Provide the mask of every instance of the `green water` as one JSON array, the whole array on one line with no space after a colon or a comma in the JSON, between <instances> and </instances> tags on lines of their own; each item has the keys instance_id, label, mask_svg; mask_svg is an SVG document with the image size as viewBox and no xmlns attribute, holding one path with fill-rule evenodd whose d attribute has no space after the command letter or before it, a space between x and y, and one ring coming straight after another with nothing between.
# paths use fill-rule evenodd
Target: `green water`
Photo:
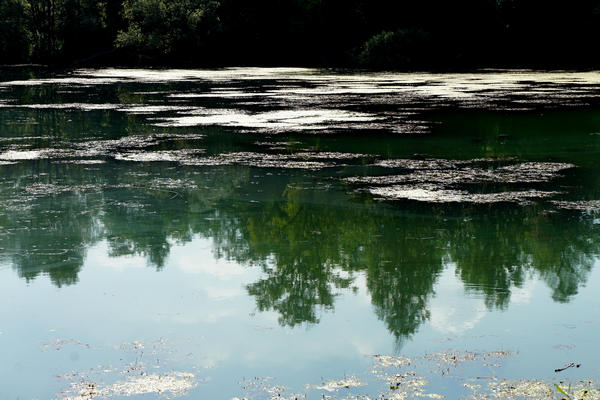
<instances>
[{"instance_id":1,"label":"green water","mask_svg":"<svg viewBox=\"0 0 600 400\"><path fill-rule=\"evenodd\" d=\"M209 71L83 70L59 73L11 69L0 73L0 399L241 398L423 398L430 394L454 398L478 398L489 391L491 398L517 398L520 392L493 394L494 383L520 388L523 383L535 383L546 389L523 398L560 398L554 382L574 389L582 379L599 389L600 275L597 265L600 254L600 108L600 73L487 72L473 75L387 74L289 69L237 69ZM572 362L581 366L553 372Z\"/></svg>"}]
</instances>

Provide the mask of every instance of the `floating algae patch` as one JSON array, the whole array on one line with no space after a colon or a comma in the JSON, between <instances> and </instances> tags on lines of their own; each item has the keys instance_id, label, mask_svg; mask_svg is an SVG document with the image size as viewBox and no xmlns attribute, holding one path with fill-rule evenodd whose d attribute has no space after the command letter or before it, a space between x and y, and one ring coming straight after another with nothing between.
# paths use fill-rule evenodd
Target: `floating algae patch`
<instances>
[{"instance_id":1,"label":"floating algae patch","mask_svg":"<svg viewBox=\"0 0 600 400\"><path fill-rule=\"evenodd\" d=\"M470 161L455 160L437 159L420 160L412 159L390 159L386 160L382 160L375 163L374 165L388 168L406 169L410 170L431 169L442 169L455 168L462 165L466 165L470 164Z\"/></svg>"},{"instance_id":2,"label":"floating algae patch","mask_svg":"<svg viewBox=\"0 0 600 400\"><path fill-rule=\"evenodd\" d=\"M467 351L463 352L459 351L445 351L426 355L423 358L428 361L434 362L440 371L447 371L451 367L467 362L478 362L485 366L499 367L500 366L499 362L513 356L516 352L508 351L476 352L471 352Z\"/></svg>"},{"instance_id":3,"label":"floating algae patch","mask_svg":"<svg viewBox=\"0 0 600 400\"><path fill-rule=\"evenodd\" d=\"M183 372L171 372L163 374L150 374L132 377L126 379L107 386L102 386L93 382L87 382L87 381L72 383L70 390L58 399L60 400L90 400L96 398L114 398L118 397L139 395L158 394L168 398L184 396L192 389L198 385L194 374Z\"/></svg>"},{"instance_id":4,"label":"floating algae patch","mask_svg":"<svg viewBox=\"0 0 600 400\"><path fill-rule=\"evenodd\" d=\"M482 204L504 202L513 202L523 204L529 204L532 199L541 199L551 197L561 192L532 190L524 191L513 191L489 193L473 193L457 190L441 189L429 186L407 185L395 185L386 187L373 187L368 189L370 193L385 199L394 200L411 200L434 203L475 203Z\"/></svg>"},{"instance_id":5,"label":"floating algae patch","mask_svg":"<svg viewBox=\"0 0 600 400\"><path fill-rule=\"evenodd\" d=\"M426 389L429 382L426 378L413 371L403 373L390 375L386 376L386 382L389 387L390 392L379 395L379 398L394 400L401 400L413 398L421 398L442 399L446 397L437 393L428 393Z\"/></svg>"},{"instance_id":6,"label":"floating algae patch","mask_svg":"<svg viewBox=\"0 0 600 400\"><path fill-rule=\"evenodd\" d=\"M101 365L95 366L85 371L66 373L58 377L64 379L68 382L68 388L57 396L55 400L90 400L96 398L105 399L144 395L156 395L165 398L173 398L187 395L190 390L206 379L200 379L193 373L185 371L170 370L166 372L160 372L171 360L167 356L173 354L174 350L170 348L168 341L162 338L156 341L145 342L137 341L123 343L113 348L120 353L116 356L119 360L117 365Z\"/></svg>"},{"instance_id":7,"label":"floating algae patch","mask_svg":"<svg viewBox=\"0 0 600 400\"><path fill-rule=\"evenodd\" d=\"M469 184L490 182L495 183L536 183L547 182L557 177L559 171L575 167L571 164L561 163L523 163L492 169L477 168L469 167L459 168L455 165L442 168L443 162L438 167L426 168L419 166L404 174L394 175L351 177L345 180L351 183L386 185L390 184L411 183L435 183L448 185L453 184Z\"/></svg>"},{"instance_id":8,"label":"floating algae patch","mask_svg":"<svg viewBox=\"0 0 600 400\"><path fill-rule=\"evenodd\" d=\"M53 349L58 351L62 350L63 347L67 345L74 345L83 347L88 349L92 347L88 344L72 339L57 339L57 340L50 342L44 343L43 346L43 351L48 351L46 350Z\"/></svg>"},{"instance_id":9,"label":"floating algae patch","mask_svg":"<svg viewBox=\"0 0 600 400\"><path fill-rule=\"evenodd\" d=\"M236 397L232 400L260 400L264 399L273 400L297 400L307 398L306 393L287 393L288 388L284 386L274 385L271 382L275 379L271 377L256 377L239 382L241 389L244 390L244 395L241 399Z\"/></svg>"},{"instance_id":10,"label":"floating algae patch","mask_svg":"<svg viewBox=\"0 0 600 400\"><path fill-rule=\"evenodd\" d=\"M65 185L61 185L41 183L35 183L24 187L24 191L29 194L35 196L41 196L56 195L69 192L81 192L96 191L101 188L97 185L76 185L78 186L71 185L67 186Z\"/></svg>"},{"instance_id":11,"label":"floating algae patch","mask_svg":"<svg viewBox=\"0 0 600 400\"><path fill-rule=\"evenodd\" d=\"M204 151L200 149L195 149L193 150L173 150L151 151L134 151L116 154L114 157L116 160L140 162L181 162L190 161L190 157L193 155L199 154Z\"/></svg>"},{"instance_id":12,"label":"floating algae patch","mask_svg":"<svg viewBox=\"0 0 600 400\"><path fill-rule=\"evenodd\" d=\"M569 210L582 211L586 212L587 211L600 211L600 200L575 201L560 201L552 201L552 204L559 208Z\"/></svg>"},{"instance_id":13,"label":"floating algae patch","mask_svg":"<svg viewBox=\"0 0 600 400\"><path fill-rule=\"evenodd\" d=\"M374 355L373 357L378 367L395 367L397 368L409 366L412 364L413 360L410 358L399 355L395 356L389 355ZM374 371L377 372L379 371Z\"/></svg>"},{"instance_id":14,"label":"floating algae patch","mask_svg":"<svg viewBox=\"0 0 600 400\"><path fill-rule=\"evenodd\" d=\"M355 177L345 179L351 183L361 183L385 185L403 183L430 183L459 184L488 182L505 183L530 183L547 182L557 177L559 172L576 166L572 164L544 162L532 162L522 163L496 168L484 168L464 167L470 161L461 161L439 160L435 161L387 160L391 162L397 162L396 168L410 170L404 174L394 175ZM382 165L381 161L374 165Z\"/></svg>"},{"instance_id":15,"label":"floating algae patch","mask_svg":"<svg viewBox=\"0 0 600 400\"><path fill-rule=\"evenodd\" d=\"M434 203L483 203L512 202L524 204L530 203L532 199L542 199L554 196L560 192L533 189L525 190L506 190L491 192L487 189L474 191L472 185L482 186L490 184L519 185L548 182L559 177L561 171L576 167L572 164L551 162L529 162L515 163L510 159L492 159L448 160L444 159L424 160L397 159L377 162L376 166L398 169L400 173L392 175L345 177L347 183L359 185L370 185L367 189L373 195L392 200L403 199Z\"/></svg>"},{"instance_id":16,"label":"floating algae patch","mask_svg":"<svg viewBox=\"0 0 600 400\"><path fill-rule=\"evenodd\" d=\"M317 170L319 169L339 166L342 165L333 161L339 159L342 160L352 158L360 158L362 155L347 153L321 152L305 152L289 154L271 154L248 152L233 152L184 161L185 165L209 166L230 165L235 164L253 167L272 168L301 169Z\"/></svg>"},{"instance_id":17,"label":"floating algae patch","mask_svg":"<svg viewBox=\"0 0 600 400\"><path fill-rule=\"evenodd\" d=\"M331 380L323 383L319 385L314 386L315 389L324 390L331 392L336 391L340 389L355 387L365 386L366 384L354 376L350 376L339 380Z\"/></svg>"},{"instance_id":18,"label":"floating algae patch","mask_svg":"<svg viewBox=\"0 0 600 400\"><path fill-rule=\"evenodd\" d=\"M141 149L146 148L170 141L187 140L199 140L204 138L204 135L198 134L155 134L151 135L136 135L126 136L118 139L89 141L77 143L76 145L79 149L84 150L86 156L109 154L113 151L118 150L122 150Z\"/></svg>"},{"instance_id":19,"label":"floating algae patch","mask_svg":"<svg viewBox=\"0 0 600 400\"><path fill-rule=\"evenodd\" d=\"M194 181L190 179L185 179L163 178L155 178L150 181L150 188L169 189L197 189L198 185Z\"/></svg>"},{"instance_id":20,"label":"floating algae patch","mask_svg":"<svg viewBox=\"0 0 600 400\"><path fill-rule=\"evenodd\" d=\"M567 398L581 400L596 400L600 399L600 390L598 382L593 381L561 382L556 383L545 381L532 379L518 380L498 379L494 378L483 384L465 383L464 385L470 392L466 397L467 400L499 399L504 400L557 400Z\"/></svg>"},{"instance_id":21,"label":"floating algae patch","mask_svg":"<svg viewBox=\"0 0 600 400\"><path fill-rule=\"evenodd\" d=\"M330 129L355 128L362 126L368 127L368 124L381 118L372 114L335 109L297 109L270 111L259 113L250 113L241 111L212 109L193 110L201 115L185 115L160 119L154 125L164 127L208 126L212 125L251 129L270 133L296 131L322 131Z\"/></svg>"},{"instance_id":22,"label":"floating algae patch","mask_svg":"<svg viewBox=\"0 0 600 400\"><path fill-rule=\"evenodd\" d=\"M12 108L35 109L52 109L86 111L111 110L118 109L123 106L119 104L87 103L50 103L46 104L0 104L0 108Z\"/></svg>"},{"instance_id":23,"label":"floating algae patch","mask_svg":"<svg viewBox=\"0 0 600 400\"><path fill-rule=\"evenodd\" d=\"M548 181L555 178L558 172L577 167L573 164L567 163L539 162L526 162L502 167L497 170L499 178L506 182L519 183L542 182Z\"/></svg>"},{"instance_id":24,"label":"floating algae patch","mask_svg":"<svg viewBox=\"0 0 600 400\"><path fill-rule=\"evenodd\" d=\"M0 154L0 160L9 161L34 160L34 159L47 158L49 151L47 150L9 150Z\"/></svg>"}]
</instances>

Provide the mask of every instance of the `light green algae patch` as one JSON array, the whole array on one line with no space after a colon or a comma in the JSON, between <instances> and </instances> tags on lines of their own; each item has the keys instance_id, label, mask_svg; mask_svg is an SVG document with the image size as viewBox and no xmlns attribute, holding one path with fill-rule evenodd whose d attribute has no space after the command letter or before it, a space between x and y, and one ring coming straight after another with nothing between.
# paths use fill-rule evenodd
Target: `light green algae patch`
<instances>
[{"instance_id":1,"label":"light green algae patch","mask_svg":"<svg viewBox=\"0 0 600 400\"><path fill-rule=\"evenodd\" d=\"M336 391L342 388L358 387L366 385L365 383L360 381L357 377L352 376L350 377L346 377L340 380L333 380L326 382L321 385L314 386L315 389L324 390L330 392Z\"/></svg>"},{"instance_id":2,"label":"light green algae patch","mask_svg":"<svg viewBox=\"0 0 600 400\"><path fill-rule=\"evenodd\" d=\"M102 387L92 382L74 383L70 391L74 394L68 394L59 400L90 400L98 397L103 398L149 394L160 394L167 398L183 396L191 389L197 385L194 374L182 372L173 372L166 374L152 374L135 377L131 377L123 381L120 381L108 386Z\"/></svg>"},{"instance_id":3,"label":"light green algae patch","mask_svg":"<svg viewBox=\"0 0 600 400\"><path fill-rule=\"evenodd\" d=\"M559 383L554 383L538 380L512 380L498 379L487 383L487 385L466 383L464 386L472 392L465 398L468 400L498 399L507 400L556 400L561 399L593 400L600 399L600 388L598 388L598 382L590 381L579 381L573 384L561 382Z\"/></svg>"}]
</instances>

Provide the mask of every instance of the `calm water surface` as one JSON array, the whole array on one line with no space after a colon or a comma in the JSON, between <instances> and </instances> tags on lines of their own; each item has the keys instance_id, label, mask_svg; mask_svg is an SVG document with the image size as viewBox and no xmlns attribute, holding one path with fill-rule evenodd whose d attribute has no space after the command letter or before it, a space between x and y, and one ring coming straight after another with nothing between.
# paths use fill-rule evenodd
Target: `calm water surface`
<instances>
[{"instance_id":1,"label":"calm water surface","mask_svg":"<svg viewBox=\"0 0 600 400\"><path fill-rule=\"evenodd\" d=\"M558 382L566 391L589 390L586 398L599 398L600 274L600 72L487 71L475 74L397 74L291 69L246 69L214 70L80 70L62 73L9 69L0 74L0 399L204 399L345 398L378 399L447 398L550 399L563 397L553 385ZM570 362L579 365L555 373Z\"/></svg>"}]
</instances>

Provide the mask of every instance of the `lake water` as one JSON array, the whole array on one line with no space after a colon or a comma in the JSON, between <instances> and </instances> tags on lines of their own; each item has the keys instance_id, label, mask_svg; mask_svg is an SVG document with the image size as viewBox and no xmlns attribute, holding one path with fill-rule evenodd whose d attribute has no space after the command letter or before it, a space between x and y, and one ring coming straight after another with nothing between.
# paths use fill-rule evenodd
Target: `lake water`
<instances>
[{"instance_id":1,"label":"lake water","mask_svg":"<svg viewBox=\"0 0 600 400\"><path fill-rule=\"evenodd\" d=\"M396 399L437 398L548 399L565 397L558 390L600 399L600 267L600 72L485 71L473 74L403 74L294 69L235 68L218 70L79 70L61 73L19 69L2 69L0 79L0 399L76 400L137 398L226 399Z\"/></svg>"}]
</instances>

